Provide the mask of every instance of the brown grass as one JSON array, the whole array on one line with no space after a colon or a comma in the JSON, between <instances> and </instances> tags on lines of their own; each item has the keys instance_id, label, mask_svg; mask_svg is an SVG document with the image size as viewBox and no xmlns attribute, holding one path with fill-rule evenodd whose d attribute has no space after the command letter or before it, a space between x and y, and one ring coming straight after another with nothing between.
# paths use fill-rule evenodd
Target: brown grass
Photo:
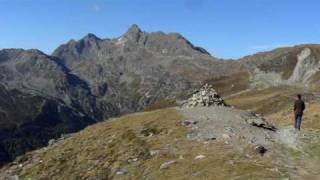
<instances>
[{"instance_id":1,"label":"brown grass","mask_svg":"<svg viewBox=\"0 0 320 180\"><path fill-rule=\"evenodd\" d=\"M320 87L320 72L317 72L312 78L309 84L311 88L315 91L318 91L319 93Z\"/></svg>"},{"instance_id":2,"label":"brown grass","mask_svg":"<svg viewBox=\"0 0 320 180\"><path fill-rule=\"evenodd\" d=\"M320 104L318 103L313 103L308 105L307 106L307 107L303 117L302 128L313 129L320 129ZM292 108L287 108L289 109L285 109L277 113L273 114L272 114L266 117L268 120L269 121L279 126L285 126L292 125L293 127L294 121L294 114Z\"/></svg>"},{"instance_id":3,"label":"brown grass","mask_svg":"<svg viewBox=\"0 0 320 180\"><path fill-rule=\"evenodd\" d=\"M255 154L251 148L243 152L256 158L255 162L246 158L243 153L234 152L232 148L218 142L207 144L188 140L186 136L189 130L180 124L184 118L178 114L174 109L164 109L162 110L133 114L122 117L110 122L104 122L89 127L82 131L77 135L53 147L46 151L42 150L31 153L27 157L42 160L24 169L16 172L26 178L47 179L86 179L90 178L113 179L143 179L143 178L164 180L167 179L179 180L188 179L229 179L232 177L241 176L248 179L258 177L262 179L281 177L281 172L273 172L271 164L272 160L267 158L261 158ZM161 164L175 159L177 162L173 164L167 169L159 170ZM129 171L127 175L120 176L114 174L120 168L125 168ZM140 133L141 129L151 129L154 135L147 137ZM150 150L158 150L160 155L152 156L149 153ZM195 157L201 154L207 157L201 160L194 160ZM138 157L137 161L127 162Z\"/></svg>"},{"instance_id":4,"label":"brown grass","mask_svg":"<svg viewBox=\"0 0 320 180\"><path fill-rule=\"evenodd\" d=\"M164 100L160 100L160 101L153 104L144 109L146 111L151 111L159 109L170 108L168 107L173 107L177 106L176 100L166 99Z\"/></svg>"},{"instance_id":5,"label":"brown grass","mask_svg":"<svg viewBox=\"0 0 320 180\"><path fill-rule=\"evenodd\" d=\"M226 101L229 104L241 109L251 110L260 113L265 114L272 113L278 110L278 107L285 106L287 106L288 101L292 101L292 97L288 96L287 97L288 91L289 90L285 87L279 87L277 88L270 88L262 90L251 91L238 95L227 98Z\"/></svg>"},{"instance_id":6,"label":"brown grass","mask_svg":"<svg viewBox=\"0 0 320 180\"><path fill-rule=\"evenodd\" d=\"M294 115L292 111L294 102L296 98L296 93L302 93L307 104L303 123L303 127L308 128L320 129L320 113L319 115L320 104L312 98L312 94L308 90L304 89L284 86L280 87L274 87L262 90L255 90L251 91L235 96L233 96L225 100L227 103L241 109L249 110L265 115L268 120L276 125L281 126L293 125Z\"/></svg>"},{"instance_id":7,"label":"brown grass","mask_svg":"<svg viewBox=\"0 0 320 180\"><path fill-rule=\"evenodd\" d=\"M243 71L229 76L211 79L204 82L207 83L211 84L220 95L224 96L232 94L245 90L249 88L249 80L250 76L249 72L245 71Z\"/></svg>"},{"instance_id":8,"label":"brown grass","mask_svg":"<svg viewBox=\"0 0 320 180\"><path fill-rule=\"evenodd\" d=\"M249 110L266 115L269 115L291 107L294 102L296 98L296 94L301 93L307 99L311 98L312 94L305 89L303 89L296 87L280 86L282 87L271 87L266 89L260 90L252 90L238 95L232 96L226 99L227 103L241 109Z\"/></svg>"}]
</instances>

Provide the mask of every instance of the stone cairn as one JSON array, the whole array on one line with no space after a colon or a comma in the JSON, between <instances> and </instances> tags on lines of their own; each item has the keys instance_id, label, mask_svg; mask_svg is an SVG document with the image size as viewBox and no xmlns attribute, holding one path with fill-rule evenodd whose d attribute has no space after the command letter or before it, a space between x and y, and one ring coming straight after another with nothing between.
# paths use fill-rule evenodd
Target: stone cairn
<instances>
[{"instance_id":1,"label":"stone cairn","mask_svg":"<svg viewBox=\"0 0 320 180\"><path fill-rule=\"evenodd\" d=\"M200 107L219 106L226 106L225 102L224 101L217 93L210 84L206 84L199 90L193 93L193 95L187 100L183 103L183 107L189 108Z\"/></svg>"}]
</instances>

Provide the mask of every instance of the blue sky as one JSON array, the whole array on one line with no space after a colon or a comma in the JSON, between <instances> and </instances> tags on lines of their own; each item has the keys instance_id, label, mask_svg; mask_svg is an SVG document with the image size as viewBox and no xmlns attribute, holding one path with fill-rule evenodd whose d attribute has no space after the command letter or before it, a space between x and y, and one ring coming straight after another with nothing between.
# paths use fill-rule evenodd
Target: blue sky
<instances>
[{"instance_id":1,"label":"blue sky","mask_svg":"<svg viewBox=\"0 0 320 180\"><path fill-rule=\"evenodd\" d=\"M257 52L271 49L282 46L288 46L305 43L320 43L320 0L314 0L0 0L0 48L37 48L49 54L59 45L71 39L79 39L88 33L93 33L102 38L108 38L117 37L124 33L132 24L137 24L145 31L179 32L196 45L204 47L214 56L224 58L237 58Z\"/></svg>"}]
</instances>

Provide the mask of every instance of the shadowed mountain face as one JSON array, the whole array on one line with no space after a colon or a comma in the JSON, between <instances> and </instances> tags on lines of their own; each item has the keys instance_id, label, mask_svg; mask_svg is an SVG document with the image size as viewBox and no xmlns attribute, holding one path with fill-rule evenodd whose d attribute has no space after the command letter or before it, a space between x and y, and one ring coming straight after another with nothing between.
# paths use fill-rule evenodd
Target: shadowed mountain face
<instances>
[{"instance_id":1,"label":"shadowed mountain face","mask_svg":"<svg viewBox=\"0 0 320 180\"><path fill-rule=\"evenodd\" d=\"M77 131L90 124L122 114L142 110L151 105L167 99L182 99L193 91L194 87L198 86L208 80L224 95L229 95L253 88L261 88L282 85L307 85L311 88L316 88L320 78L319 70L320 46L316 45L299 46L291 48L283 48L242 58L238 61L229 61L221 60L211 56L205 49L195 46L178 33L167 34L160 32L148 33L141 30L134 24L125 34L118 38L110 39L100 39L91 33L77 41L72 40L56 49L51 57L37 50L7 49L0 51L0 158L0 162L10 161L19 155L29 150L46 145L49 139L58 137L62 134Z\"/></svg>"},{"instance_id":2,"label":"shadowed mountain face","mask_svg":"<svg viewBox=\"0 0 320 180\"><path fill-rule=\"evenodd\" d=\"M13 160L18 155L41 146L45 146L50 138L58 138L62 134L78 131L86 126L95 122L93 118L81 113L81 111L73 109L73 108L55 99L48 99L42 96L23 93L18 90L7 90L5 87L1 86L0 95L1 101L0 106L1 110L0 117L1 115L0 124L0 158L2 162Z\"/></svg>"},{"instance_id":3,"label":"shadowed mountain face","mask_svg":"<svg viewBox=\"0 0 320 180\"><path fill-rule=\"evenodd\" d=\"M106 102L104 103L97 102L95 98L91 93L86 82L71 74L67 68L58 64L57 60L42 53L36 50L27 50L11 49L0 51L0 99L0 139L0 162L11 160L16 156L35 148L46 145L50 138L57 137L64 133L74 132L105 117L103 110L108 111L110 116L116 115L118 112L115 106Z\"/></svg>"}]
</instances>

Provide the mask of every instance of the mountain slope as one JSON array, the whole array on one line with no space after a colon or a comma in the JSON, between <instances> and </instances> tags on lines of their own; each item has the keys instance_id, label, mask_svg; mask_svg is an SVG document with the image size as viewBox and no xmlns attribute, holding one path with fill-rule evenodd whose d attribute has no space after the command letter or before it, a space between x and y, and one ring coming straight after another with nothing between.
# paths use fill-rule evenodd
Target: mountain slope
<instances>
[{"instance_id":1,"label":"mountain slope","mask_svg":"<svg viewBox=\"0 0 320 180\"><path fill-rule=\"evenodd\" d=\"M62 101L71 106L78 106L81 111L90 115L95 118L102 118L101 112L96 109L94 98L87 86L87 83L69 72L67 68L59 64L55 58L46 55L39 51L35 50L6 49L0 51L0 72L1 70L0 82L9 89L16 89L24 92L57 99ZM90 107L92 112L89 111Z\"/></svg>"},{"instance_id":2,"label":"mountain slope","mask_svg":"<svg viewBox=\"0 0 320 180\"><path fill-rule=\"evenodd\" d=\"M0 114L1 118L0 123L0 154L1 163L11 161L17 156L34 149L47 145L48 139L60 137L61 134L75 132L87 126L96 122L95 120L83 114L79 114L80 112L73 109L60 101L53 99L47 99L42 96L27 94L20 92L17 90L7 90L2 86L0 93L1 102L0 105L1 112Z\"/></svg>"},{"instance_id":3,"label":"mountain slope","mask_svg":"<svg viewBox=\"0 0 320 180\"><path fill-rule=\"evenodd\" d=\"M182 106L153 111L130 114L93 125L77 133L68 135L66 139L59 139L54 141L47 147L26 154L0 169L0 176L8 178L55 179L217 179L319 179L320 171L318 165L320 161L319 154L320 134L319 127L314 127L297 132L287 125L275 126L266 121L263 116L254 113L247 110L242 110L227 106L211 86L206 85L194 93ZM312 116L316 114L317 105L307 111ZM278 117L278 113L274 113L273 119ZM262 101L266 97L261 97ZM312 121L306 119L308 123Z\"/></svg>"},{"instance_id":4,"label":"mountain slope","mask_svg":"<svg viewBox=\"0 0 320 180\"><path fill-rule=\"evenodd\" d=\"M297 137L285 129L274 132L245 123L246 118L254 118L248 112L224 107L210 108L182 109L174 108L128 115L123 117L91 126L67 139L45 148L30 153L17 159L17 161L2 168L0 172L26 178L53 179L164 179L230 179L234 178L247 179L279 179L283 178L310 179L319 179L320 172L318 168L319 158L315 158L320 152L318 146L320 138L318 131L313 132L303 131L304 137ZM270 134L270 139L266 140L267 153L263 156L256 152L255 147L248 138L257 139L261 138L266 134ZM200 131L199 137L210 135L213 131L215 138L197 141L189 138L190 134ZM215 124L225 124L230 123L228 128L217 130ZM186 125L186 122L190 122L188 115L192 115L197 124ZM288 137L296 138L296 143L284 141ZM242 124L237 128L234 123ZM214 129L207 132L209 126ZM246 132L248 136L242 137ZM295 143L299 145L295 149Z\"/></svg>"},{"instance_id":5,"label":"mountain slope","mask_svg":"<svg viewBox=\"0 0 320 180\"><path fill-rule=\"evenodd\" d=\"M42 52L35 50L6 49L0 51L0 113L0 131L1 137L0 146L1 152L0 165L4 162L13 160L16 156L36 148L46 145L49 139L58 137L62 134L77 131L103 118L102 109L98 109L99 104L96 102L95 98L88 89L86 83L77 77L69 73L67 69L57 63L55 59L42 53Z\"/></svg>"},{"instance_id":6,"label":"mountain slope","mask_svg":"<svg viewBox=\"0 0 320 180\"><path fill-rule=\"evenodd\" d=\"M253 70L252 75L253 86L259 87L263 87L283 85L295 85L304 86L308 88L312 88L319 87L319 79L318 77L320 69L320 45L314 45L301 45L292 47L276 49L272 51L260 53L250 56L245 57L239 60L239 62L243 68L249 68Z\"/></svg>"}]
</instances>

